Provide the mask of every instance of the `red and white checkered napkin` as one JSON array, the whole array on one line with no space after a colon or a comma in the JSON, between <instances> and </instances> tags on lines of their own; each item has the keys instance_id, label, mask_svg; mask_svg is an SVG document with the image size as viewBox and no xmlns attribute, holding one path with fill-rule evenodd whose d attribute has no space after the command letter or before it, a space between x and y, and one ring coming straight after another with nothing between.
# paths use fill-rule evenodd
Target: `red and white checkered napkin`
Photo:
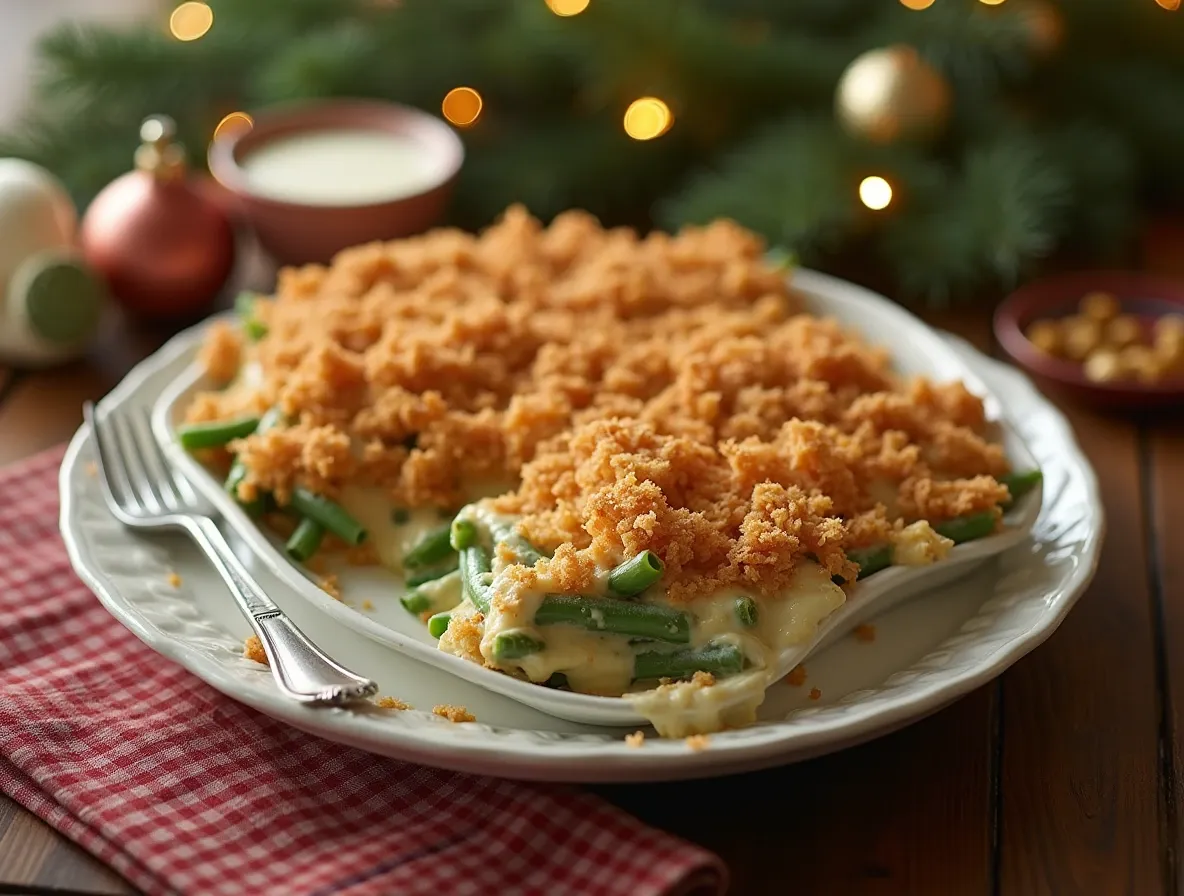
<instances>
[{"instance_id":1,"label":"red and white checkered napkin","mask_svg":"<svg viewBox=\"0 0 1184 896\"><path fill-rule=\"evenodd\" d=\"M712 853L644 825L593 796L565 787L538 786L463 775L387 760L306 735L226 698L183 669L157 656L111 617L72 572L58 534L56 474L62 455L57 449L0 472L0 789L150 894L243 894L594 894L723 893L727 873Z\"/></svg>"}]
</instances>

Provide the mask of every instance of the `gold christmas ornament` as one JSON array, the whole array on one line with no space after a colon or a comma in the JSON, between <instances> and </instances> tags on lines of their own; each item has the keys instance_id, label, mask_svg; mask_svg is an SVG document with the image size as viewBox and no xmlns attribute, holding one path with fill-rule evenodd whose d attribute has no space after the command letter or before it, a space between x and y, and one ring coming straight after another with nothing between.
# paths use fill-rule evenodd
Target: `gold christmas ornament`
<instances>
[{"instance_id":1,"label":"gold christmas ornament","mask_svg":"<svg viewBox=\"0 0 1184 896\"><path fill-rule=\"evenodd\" d=\"M943 75L922 59L915 49L907 46L893 46L866 52L855 59L848 67L839 81L835 99L837 116L845 129L854 136L880 143L890 143L902 140L920 140L935 137L947 122L951 100L951 88Z\"/></svg>"}]
</instances>

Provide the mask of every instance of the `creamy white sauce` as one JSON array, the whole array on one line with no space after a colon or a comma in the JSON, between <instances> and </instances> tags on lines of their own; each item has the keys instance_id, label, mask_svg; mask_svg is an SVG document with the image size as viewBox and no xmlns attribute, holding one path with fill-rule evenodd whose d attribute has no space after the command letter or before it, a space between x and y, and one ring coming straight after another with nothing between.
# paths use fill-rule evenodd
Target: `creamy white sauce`
<instances>
[{"instance_id":1,"label":"creamy white sauce","mask_svg":"<svg viewBox=\"0 0 1184 896\"><path fill-rule=\"evenodd\" d=\"M650 721L661 736L674 738L715 732L726 728L741 727L755 722L757 710L763 701L768 682L765 669L752 669L735 676L719 679L705 688L693 681L678 682L631 695L629 699L638 712Z\"/></svg>"},{"instance_id":2,"label":"creamy white sauce","mask_svg":"<svg viewBox=\"0 0 1184 896\"><path fill-rule=\"evenodd\" d=\"M802 560L796 569L793 581L784 594L769 600L754 598L758 607L758 624L749 630L741 625L735 614L735 605L742 592L730 591L700 599L686 607L695 617L692 642L696 647L718 640L732 642L744 652L749 667L739 675L720 679L706 688L694 682L681 682L626 696L663 737L679 737L750 724L763 701L770 671L776 666L776 655L785 648L810 642L821 622L845 602L845 592L831 580L829 573L817 563Z\"/></svg>"},{"instance_id":3,"label":"creamy white sauce","mask_svg":"<svg viewBox=\"0 0 1184 896\"><path fill-rule=\"evenodd\" d=\"M691 648L722 641L736 645L746 656L746 671L703 687L702 681L677 682L637 692L632 680L636 652L666 648L659 644L631 645L627 638L565 625L536 627L533 620L544 597L560 590L542 568L531 588L506 573L507 565L495 558L489 610L473 629L477 609L462 596L463 584L457 572L418 588L432 599L432 613L451 608L454 622L438 643L439 649L540 684L560 671L575 692L628 698L664 737L677 737L751 724L762 701L779 651L811 641L820 623L845 602L845 593L818 563L802 560L786 593L771 599L754 598L758 607L757 625L746 629L736 615L736 600L746 594L736 588L680 605L669 603L663 594L647 593L646 601L686 611L693 618ZM426 534L444 524L435 509L413 510L406 524L392 522L392 504L383 492L372 488L346 488L341 503L369 528L383 564L400 571L402 556ZM526 633L547 645L538 653L500 662L494 658L493 645L499 633ZM483 532L512 523L513 518L494 513L480 504L466 505L460 515L476 523ZM598 568L593 595L606 595L610 566ZM932 537L916 528L908 537L933 548Z\"/></svg>"},{"instance_id":4,"label":"creamy white sauce","mask_svg":"<svg viewBox=\"0 0 1184 896\"><path fill-rule=\"evenodd\" d=\"M893 536L893 546L892 561L895 566L920 566L929 565L945 558L954 545L953 541L937 533L927 521L917 521L904 528Z\"/></svg>"},{"instance_id":5,"label":"creamy white sauce","mask_svg":"<svg viewBox=\"0 0 1184 896\"><path fill-rule=\"evenodd\" d=\"M247 155L241 163L249 189L255 195L282 201L314 205L351 206L387 201L422 192L435 186L440 181L441 169L426 147L412 138L384 131L357 128L306 132L270 141Z\"/></svg>"},{"instance_id":6,"label":"creamy white sauce","mask_svg":"<svg viewBox=\"0 0 1184 896\"><path fill-rule=\"evenodd\" d=\"M399 524L394 522L393 515L395 508L387 494L381 490L369 487L351 485L344 488L338 502L365 527L382 564L396 572L402 572L402 558L424 535L447 524L448 520L442 519L438 511L432 508L422 508L408 511L409 517L407 523Z\"/></svg>"},{"instance_id":7,"label":"creamy white sauce","mask_svg":"<svg viewBox=\"0 0 1184 896\"><path fill-rule=\"evenodd\" d=\"M440 578L417 586L416 591L429 599L430 605L427 612L434 614L452 609L459 605L463 597L462 584L459 571L453 571Z\"/></svg>"}]
</instances>

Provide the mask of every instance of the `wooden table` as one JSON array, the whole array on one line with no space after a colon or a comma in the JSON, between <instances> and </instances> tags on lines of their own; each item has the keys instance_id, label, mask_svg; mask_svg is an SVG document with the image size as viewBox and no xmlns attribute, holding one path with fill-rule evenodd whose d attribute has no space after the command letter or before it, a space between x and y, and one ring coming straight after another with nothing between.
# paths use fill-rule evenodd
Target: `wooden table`
<instances>
[{"instance_id":1,"label":"wooden table","mask_svg":"<svg viewBox=\"0 0 1184 896\"><path fill-rule=\"evenodd\" d=\"M870 744L787 768L720 780L666 785L599 787L596 791L643 819L720 853L732 871L732 893L872 894L1165 894L1180 887L1181 744L1179 715L1184 708L1184 422L1138 424L1065 407L1100 477L1110 529L1097 578L1054 637L1002 676L933 717ZM94 358L50 372L0 375L0 464L68 439L80 422L80 402L103 395L150 343L119 329L104 339ZM129 885L10 801L0 798L0 893L130 894ZM932 320L992 351L986 312L934 315ZM1184 247L1178 233L1165 244Z\"/></svg>"}]
</instances>

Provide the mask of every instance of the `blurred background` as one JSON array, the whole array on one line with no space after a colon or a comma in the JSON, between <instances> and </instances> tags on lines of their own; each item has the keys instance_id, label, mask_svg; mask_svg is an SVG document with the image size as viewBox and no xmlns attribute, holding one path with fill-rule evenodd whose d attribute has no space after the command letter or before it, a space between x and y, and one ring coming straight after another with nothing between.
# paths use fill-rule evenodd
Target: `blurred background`
<instances>
[{"instance_id":1,"label":"blurred background","mask_svg":"<svg viewBox=\"0 0 1184 896\"><path fill-rule=\"evenodd\" d=\"M141 120L152 114L170 115L198 173L212 138L250 127L258 110L283 102L338 97L378 98L408 104L449 120L464 140L466 155L446 221L477 229L517 201L545 220L567 207L587 208L609 225L673 228L723 215L736 218L803 262L876 285L903 301L933 305L1000 292L1050 265L1103 265L1124 258L1147 216L1178 201L1184 182L1184 29L1179 0L212 0L180 3L149 0L3 0L0 31L0 155L33 160L61 180L80 209L130 167Z\"/></svg>"}]
</instances>

